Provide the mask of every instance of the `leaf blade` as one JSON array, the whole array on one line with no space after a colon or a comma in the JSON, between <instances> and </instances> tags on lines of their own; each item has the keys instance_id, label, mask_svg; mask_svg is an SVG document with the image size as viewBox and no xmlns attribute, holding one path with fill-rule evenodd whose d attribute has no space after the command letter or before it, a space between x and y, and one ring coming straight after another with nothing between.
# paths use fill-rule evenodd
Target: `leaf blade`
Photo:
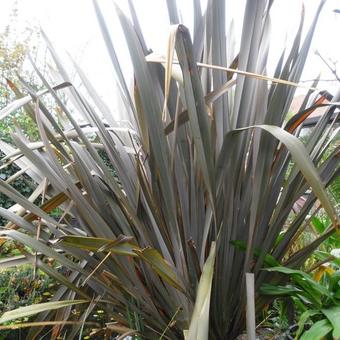
<instances>
[{"instance_id":1,"label":"leaf blade","mask_svg":"<svg viewBox=\"0 0 340 340\"><path fill-rule=\"evenodd\" d=\"M214 241L211 246L210 253L204 265L202 273L198 287L196 301L190 324L189 331L187 335L186 340L208 340L209 330L209 319L210 297L212 285L213 274L216 252L216 246Z\"/></svg>"},{"instance_id":2,"label":"leaf blade","mask_svg":"<svg viewBox=\"0 0 340 340\"><path fill-rule=\"evenodd\" d=\"M0 319L0 323L4 323L10 321L20 318L28 317L44 311L52 310L79 304L87 303L87 300L66 300L62 301L55 301L32 305L18 308L14 310L6 312L2 315Z\"/></svg>"}]
</instances>

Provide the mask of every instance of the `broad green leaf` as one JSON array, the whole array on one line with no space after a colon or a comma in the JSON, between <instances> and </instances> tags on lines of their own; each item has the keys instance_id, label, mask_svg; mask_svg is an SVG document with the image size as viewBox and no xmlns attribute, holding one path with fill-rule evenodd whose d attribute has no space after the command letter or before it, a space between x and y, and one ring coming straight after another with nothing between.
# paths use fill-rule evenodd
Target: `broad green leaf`
<instances>
[{"instance_id":1,"label":"broad green leaf","mask_svg":"<svg viewBox=\"0 0 340 340\"><path fill-rule=\"evenodd\" d=\"M304 277L308 277L308 274L307 274L301 270L293 269L287 267L281 266L277 266L275 267L267 268L263 269L270 272L279 272L285 274L292 275L290 274L295 274L300 275Z\"/></svg>"},{"instance_id":2,"label":"broad green leaf","mask_svg":"<svg viewBox=\"0 0 340 340\"><path fill-rule=\"evenodd\" d=\"M198 287L197 292L195 305L194 309L190 323L189 331L187 335L186 340L208 340L209 332L209 315L211 292L214 269L216 247L214 241L211 246L210 252L208 257L204 265Z\"/></svg>"},{"instance_id":3,"label":"broad green leaf","mask_svg":"<svg viewBox=\"0 0 340 340\"><path fill-rule=\"evenodd\" d=\"M300 317L298 323L298 330L296 331L295 340L297 340L302 332L304 328L305 324L308 320L310 317L321 313L320 312L319 310L306 310Z\"/></svg>"},{"instance_id":4,"label":"broad green leaf","mask_svg":"<svg viewBox=\"0 0 340 340\"><path fill-rule=\"evenodd\" d=\"M325 336L332 331L332 326L327 319L322 319L324 320L317 321L308 331L304 332L300 339L301 340L320 340Z\"/></svg>"},{"instance_id":5,"label":"broad green leaf","mask_svg":"<svg viewBox=\"0 0 340 340\"><path fill-rule=\"evenodd\" d=\"M302 293L302 290L290 285L285 286L275 285L264 283L260 288L259 292L264 295L284 296L290 296L295 295L299 293Z\"/></svg>"},{"instance_id":6,"label":"broad green leaf","mask_svg":"<svg viewBox=\"0 0 340 340\"><path fill-rule=\"evenodd\" d=\"M322 309L322 312L327 318L332 325L333 326L333 330L332 334L334 339L340 339L340 306L334 306L334 307L327 309Z\"/></svg>"},{"instance_id":7,"label":"broad green leaf","mask_svg":"<svg viewBox=\"0 0 340 340\"><path fill-rule=\"evenodd\" d=\"M319 308L323 307L322 306L322 300L323 296L326 296L331 297L329 291L323 286L314 281L314 279L303 277L299 275L293 275L292 278L293 282L300 287L303 291L302 295L306 298L314 302L312 303Z\"/></svg>"},{"instance_id":8,"label":"broad green leaf","mask_svg":"<svg viewBox=\"0 0 340 340\"><path fill-rule=\"evenodd\" d=\"M79 304L87 303L87 300L69 300L67 301L57 301L35 304L28 306L18 308L8 312L6 312L2 315L0 319L0 323L4 323L10 321L20 318L28 317L44 311L52 310Z\"/></svg>"},{"instance_id":9,"label":"broad green leaf","mask_svg":"<svg viewBox=\"0 0 340 340\"><path fill-rule=\"evenodd\" d=\"M296 283L300 285L303 289L307 289L312 297L314 297L314 295L319 295L319 297L323 296L329 296L330 298L330 292L323 286L317 282L312 279L308 274L300 270L297 270L286 267L280 266L279 267L267 268L263 269L270 272L274 271L275 272L279 272L285 274L291 275L291 279Z\"/></svg>"}]
</instances>

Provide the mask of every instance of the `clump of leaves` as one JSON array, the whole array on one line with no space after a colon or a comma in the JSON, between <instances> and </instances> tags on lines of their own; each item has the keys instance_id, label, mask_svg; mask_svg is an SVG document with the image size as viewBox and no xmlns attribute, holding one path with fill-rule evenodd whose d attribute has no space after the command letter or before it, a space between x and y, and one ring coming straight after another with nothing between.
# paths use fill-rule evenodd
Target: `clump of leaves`
<instances>
[{"instance_id":1,"label":"clump of leaves","mask_svg":"<svg viewBox=\"0 0 340 340\"><path fill-rule=\"evenodd\" d=\"M289 282L285 286L268 284L263 284L260 290L260 294L284 297L294 300L292 306L296 306L299 317L296 330L295 339L309 340L311 339L316 340L325 337L329 334L332 334L332 338L336 339L340 337L340 270L335 271L331 267L321 268L314 274L314 278L305 272L284 267L275 267L265 269L271 272L281 273L288 277Z\"/></svg>"},{"instance_id":2,"label":"clump of leaves","mask_svg":"<svg viewBox=\"0 0 340 340\"><path fill-rule=\"evenodd\" d=\"M273 281L272 274L261 270L268 259L297 269L326 238L335 233L339 221L325 188L339 175L338 148L319 162L331 142L330 132L338 114L338 94L303 144L295 135L300 125L314 109L308 102L323 101L323 93L311 88L300 111L285 124L285 119L303 69L321 8L321 3L306 36L302 39L302 21L291 49L283 52L273 78L265 76L269 43L269 14L273 1L247 1L239 52L227 54L227 46L232 46L234 37L226 34L225 1L210 0L204 14L199 1L195 1L195 23L193 41L186 26L180 25L176 1L167 1L172 26L166 58L149 54L132 2L129 1L132 21L117 7L117 12L125 35L134 71L133 94L129 91L102 13L95 0L95 10L116 74L123 112L131 119L132 128L121 127L77 64L75 67L87 93L83 94L74 87L53 46L48 44L60 74L52 86L35 67L46 90L38 92L22 80L21 85L30 95L17 100L7 110L24 106L36 122L42 142L32 144L19 132L12 135L16 148L8 152L6 158L25 163L37 184L34 195L44 194L46 200L39 206L24 198L7 183L0 181L0 190L24 208L17 214L0 208L0 214L10 221L1 235L15 240L55 260L66 272L62 275L39 259L35 265L63 284L49 304L37 304L20 310L20 315L38 314L36 321L59 320L52 330L54 335L65 334L71 339L81 332L81 325L98 303L112 306L110 317L115 321L102 331L141 336L150 339L233 339L245 328L245 273L254 272L257 292L262 283ZM291 239L298 235L305 219L317 200L321 203L333 224L304 248L287 254ZM47 93L51 94L64 119L57 118L40 99ZM78 323L71 326L59 321L69 319L72 304L83 307ZM290 212L303 195L302 203L297 214L286 224ZM268 297L256 296L258 310L268 303ZM64 212L57 220L49 215L57 206ZM0 321L15 319L15 311L3 314ZM66 104L59 92L68 96L77 115ZM29 337L36 337L43 329L39 327L30 330ZM104 150L107 160L100 157L99 150ZM26 252L27 261L32 259L32 253ZM86 123L78 124L76 115Z\"/></svg>"}]
</instances>

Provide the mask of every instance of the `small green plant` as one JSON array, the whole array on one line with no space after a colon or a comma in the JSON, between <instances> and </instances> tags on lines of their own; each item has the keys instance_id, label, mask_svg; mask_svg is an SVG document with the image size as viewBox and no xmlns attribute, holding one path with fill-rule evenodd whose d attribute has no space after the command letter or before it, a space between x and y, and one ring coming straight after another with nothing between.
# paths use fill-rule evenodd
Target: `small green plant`
<instances>
[{"instance_id":1,"label":"small green plant","mask_svg":"<svg viewBox=\"0 0 340 340\"><path fill-rule=\"evenodd\" d=\"M331 268L320 268L321 276L318 271L315 275L315 279L307 273L300 270L295 270L285 267L275 267L264 269L267 271L279 273L286 277L287 282L286 285L263 284L260 290L260 294L280 297L281 303L283 298L292 300L298 320L295 339L308 340L319 340L330 335L335 339L340 338L340 269L335 270Z\"/></svg>"}]
</instances>

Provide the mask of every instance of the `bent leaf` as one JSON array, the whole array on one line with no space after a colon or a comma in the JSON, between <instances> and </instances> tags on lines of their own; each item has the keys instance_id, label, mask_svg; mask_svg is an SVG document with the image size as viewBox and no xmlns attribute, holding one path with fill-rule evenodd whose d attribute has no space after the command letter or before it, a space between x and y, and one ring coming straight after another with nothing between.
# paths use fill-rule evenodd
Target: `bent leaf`
<instances>
[{"instance_id":1,"label":"bent leaf","mask_svg":"<svg viewBox=\"0 0 340 340\"><path fill-rule=\"evenodd\" d=\"M283 129L279 127L270 125L256 125L252 128L259 128L268 132L271 134L286 146L290 153L298 168L301 172L322 204L325 210L331 219L334 226L338 226L339 224L338 218L327 194L321 179L302 142L296 137L292 135ZM238 129L240 131L251 128L250 127L246 128Z\"/></svg>"},{"instance_id":2,"label":"bent leaf","mask_svg":"<svg viewBox=\"0 0 340 340\"><path fill-rule=\"evenodd\" d=\"M333 327L332 326L326 318L315 323L309 330L304 333L300 339L301 340L319 340L321 339L329 333L330 333Z\"/></svg>"},{"instance_id":3,"label":"bent leaf","mask_svg":"<svg viewBox=\"0 0 340 340\"><path fill-rule=\"evenodd\" d=\"M297 331L294 339L297 340L302 332L304 328L305 324L310 317L316 315L316 314L320 314L320 311L318 310L306 310L301 316L298 323L298 329Z\"/></svg>"},{"instance_id":4,"label":"bent leaf","mask_svg":"<svg viewBox=\"0 0 340 340\"><path fill-rule=\"evenodd\" d=\"M332 335L334 339L339 339L340 337L340 306L336 306L328 309L323 309L322 311L332 325L333 326L333 330Z\"/></svg>"}]
</instances>

